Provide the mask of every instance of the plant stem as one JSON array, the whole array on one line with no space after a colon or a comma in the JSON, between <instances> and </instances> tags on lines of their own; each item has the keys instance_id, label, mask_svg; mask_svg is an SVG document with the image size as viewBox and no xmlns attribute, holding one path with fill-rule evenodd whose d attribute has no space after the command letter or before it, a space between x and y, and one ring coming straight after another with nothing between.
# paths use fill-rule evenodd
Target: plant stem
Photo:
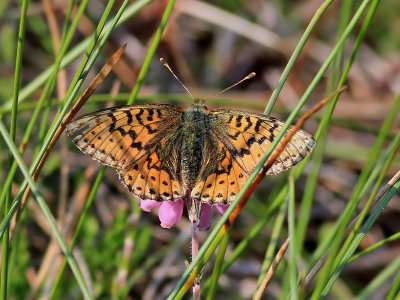
<instances>
[{"instance_id":1,"label":"plant stem","mask_svg":"<svg viewBox=\"0 0 400 300\"><path fill-rule=\"evenodd\" d=\"M198 232L199 228L198 225L200 221L199 218L201 211L197 208L201 208L201 204L196 202L195 200L189 198L189 200L191 204L189 211L189 219L191 223L191 227L192 241L191 246L192 254L191 252L192 261L195 259L198 253L199 247L198 236ZM200 300L200 277L198 277L194 280L192 288L194 300Z\"/></svg>"}]
</instances>

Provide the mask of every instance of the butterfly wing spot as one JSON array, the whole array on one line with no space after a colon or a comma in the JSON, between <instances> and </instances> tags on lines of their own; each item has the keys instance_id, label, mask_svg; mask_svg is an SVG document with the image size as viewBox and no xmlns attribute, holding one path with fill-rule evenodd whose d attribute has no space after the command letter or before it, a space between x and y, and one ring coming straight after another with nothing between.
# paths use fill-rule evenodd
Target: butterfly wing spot
<instances>
[{"instance_id":1,"label":"butterfly wing spot","mask_svg":"<svg viewBox=\"0 0 400 300\"><path fill-rule=\"evenodd\" d=\"M155 200L163 200L159 192L160 190L159 179L160 175L160 171L154 167L151 167L148 173L148 177L146 183L145 194L145 198L147 198Z\"/></svg>"},{"instance_id":2,"label":"butterfly wing spot","mask_svg":"<svg viewBox=\"0 0 400 300\"><path fill-rule=\"evenodd\" d=\"M181 184L176 180L172 179L171 182L172 191L173 199L174 200L182 199L185 195L182 184Z\"/></svg>"},{"instance_id":3,"label":"butterfly wing spot","mask_svg":"<svg viewBox=\"0 0 400 300\"><path fill-rule=\"evenodd\" d=\"M220 172L222 173L217 176L213 196L213 204L226 204L229 195L228 194L228 190L229 186L225 183L228 179L228 173L226 172Z\"/></svg>"},{"instance_id":4,"label":"butterfly wing spot","mask_svg":"<svg viewBox=\"0 0 400 300\"><path fill-rule=\"evenodd\" d=\"M165 170L161 170L160 173L160 177L159 181L160 181L159 187L160 191L160 197L161 197L165 200L171 200L173 196L172 189L171 179L167 172Z\"/></svg>"},{"instance_id":5,"label":"butterfly wing spot","mask_svg":"<svg viewBox=\"0 0 400 300\"><path fill-rule=\"evenodd\" d=\"M213 174L212 174L206 179L202 185L202 187L200 199L203 202L212 202L213 200L213 196L216 183L216 179L217 175L215 173ZM192 194L193 196L193 192L192 190Z\"/></svg>"}]
</instances>

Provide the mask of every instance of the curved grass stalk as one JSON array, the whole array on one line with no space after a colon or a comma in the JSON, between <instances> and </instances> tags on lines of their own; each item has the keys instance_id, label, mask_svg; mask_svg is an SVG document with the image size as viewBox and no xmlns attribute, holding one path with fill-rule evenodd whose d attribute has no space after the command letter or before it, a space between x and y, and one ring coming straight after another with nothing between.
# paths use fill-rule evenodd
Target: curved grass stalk
<instances>
[{"instance_id":1,"label":"curved grass stalk","mask_svg":"<svg viewBox=\"0 0 400 300\"><path fill-rule=\"evenodd\" d=\"M152 60L155 54L157 48L161 40L163 33L168 21L175 3L175 0L169 0L167 5L165 9L159 26L156 32L147 54L139 74L135 85L128 100L127 104L129 105L134 103L148 71Z\"/></svg>"},{"instance_id":2,"label":"curved grass stalk","mask_svg":"<svg viewBox=\"0 0 400 300\"><path fill-rule=\"evenodd\" d=\"M63 252L66 257L71 268L86 299L93 299L93 298L87 286L86 282L78 265L72 253L68 249L67 244L58 228L55 220L41 193L36 184L31 177L27 168L24 163L22 158L19 153L15 145L11 140L3 123L0 119L0 131L9 148L18 164L18 165L26 179L32 190L32 192L36 199L50 225L51 228Z\"/></svg>"}]
</instances>

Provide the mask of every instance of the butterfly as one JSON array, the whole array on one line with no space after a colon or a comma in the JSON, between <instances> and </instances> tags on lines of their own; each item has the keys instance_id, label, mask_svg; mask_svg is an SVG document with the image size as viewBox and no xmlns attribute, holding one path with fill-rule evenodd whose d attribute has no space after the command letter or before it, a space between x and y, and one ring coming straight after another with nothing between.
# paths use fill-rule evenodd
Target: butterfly
<instances>
[{"instance_id":1,"label":"butterfly","mask_svg":"<svg viewBox=\"0 0 400 300\"><path fill-rule=\"evenodd\" d=\"M203 100L197 100L188 108L167 104L149 104L114 107L87 114L67 124L66 132L81 151L102 163L116 169L120 179L131 192L143 200L170 201L180 200L188 195L194 200L211 205L231 203L283 127L283 122L273 117L246 111L226 109L208 110ZM269 170L266 175L277 174L299 163L316 146L312 136L304 130L298 130Z\"/></svg>"}]
</instances>

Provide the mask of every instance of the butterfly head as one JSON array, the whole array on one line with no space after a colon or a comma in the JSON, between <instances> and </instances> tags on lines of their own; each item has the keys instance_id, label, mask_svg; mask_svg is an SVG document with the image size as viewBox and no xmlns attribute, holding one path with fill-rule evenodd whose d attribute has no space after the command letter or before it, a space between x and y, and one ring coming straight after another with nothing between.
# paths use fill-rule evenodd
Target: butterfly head
<instances>
[{"instance_id":1,"label":"butterfly head","mask_svg":"<svg viewBox=\"0 0 400 300\"><path fill-rule=\"evenodd\" d=\"M205 105L205 100L201 99L195 99L194 102L195 103L191 105L191 108L196 110L200 110L207 111L208 109Z\"/></svg>"}]
</instances>

